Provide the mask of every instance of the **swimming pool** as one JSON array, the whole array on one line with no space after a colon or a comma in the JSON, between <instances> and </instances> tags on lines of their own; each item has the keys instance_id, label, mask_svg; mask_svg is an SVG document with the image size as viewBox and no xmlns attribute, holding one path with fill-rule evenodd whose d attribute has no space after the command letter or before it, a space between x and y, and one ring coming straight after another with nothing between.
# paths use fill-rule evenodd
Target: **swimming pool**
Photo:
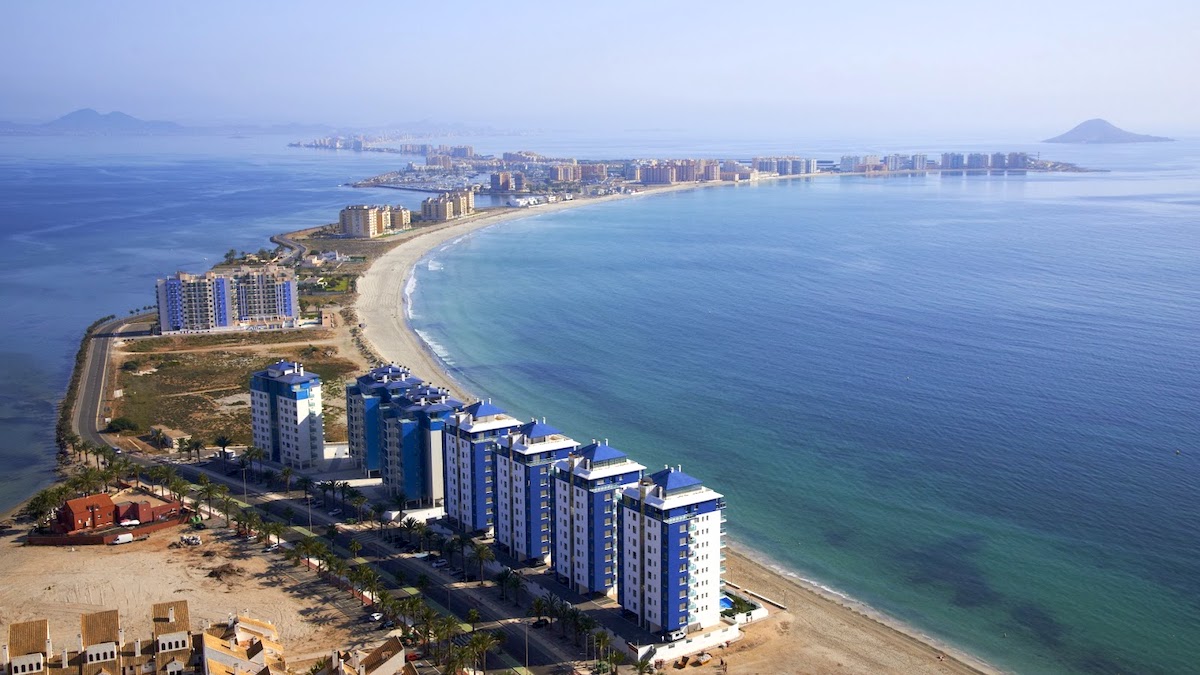
<instances>
[{"instance_id":1,"label":"swimming pool","mask_svg":"<svg viewBox=\"0 0 1200 675\"><path fill-rule=\"evenodd\" d=\"M720 599L720 606L722 610L732 609L733 605L732 599L725 595L722 595Z\"/></svg>"}]
</instances>

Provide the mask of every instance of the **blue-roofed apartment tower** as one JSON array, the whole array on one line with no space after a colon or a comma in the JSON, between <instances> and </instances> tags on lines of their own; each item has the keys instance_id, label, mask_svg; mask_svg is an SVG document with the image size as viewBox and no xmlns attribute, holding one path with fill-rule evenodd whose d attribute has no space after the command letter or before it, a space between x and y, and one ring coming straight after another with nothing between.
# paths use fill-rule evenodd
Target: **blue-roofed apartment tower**
<instances>
[{"instance_id":1,"label":"blue-roofed apartment tower","mask_svg":"<svg viewBox=\"0 0 1200 675\"><path fill-rule=\"evenodd\" d=\"M637 484L645 467L629 458L626 454L604 443L593 442L553 465L552 482L554 530L552 560L554 571L571 589L583 594L615 595L618 575L618 547L620 539L617 528L617 508L623 489Z\"/></svg>"},{"instance_id":2,"label":"blue-roofed apartment tower","mask_svg":"<svg viewBox=\"0 0 1200 675\"><path fill-rule=\"evenodd\" d=\"M550 474L553 462L565 458L577 448L577 443L543 421L532 421L507 434L499 440L494 452L496 479L496 507L494 525L496 542L518 560L547 563L551 553L551 536Z\"/></svg>"},{"instance_id":3,"label":"blue-roofed apartment tower","mask_svg":"<svg viewBox=\"0 0 1200 675\"><path fill-rule=\"evenodd\" d=\"M253 373L250 379L253 444L266 452L271 461L299 468L309 468L324 457L324 447L321 380L316 374L306 372L302 364L281 360L264 370Z\"/></svg>"},{"instance_id":4,"label":"blue-roofed apartment tower","mask_svg":"<svg viewBox=\"0 0 1200 675\"><path fill-rule=\"evenodd\" d=\"M385 426L383 412L393 401L422 383L422 379L414 377L408 369L392 364L376 367L346 387L347 432L350 457L367 478L381 476L385 446L384 437Z\"/></svg>"},{"instance_id":5,"label":"blue-roofed apartment tower","mask_svg":"<svg viewBox=\"0 0 1200 675\"><path fill-rule=\"evenodd\" d=\"M403 495L407 504L425 507L444 507L445 489L443 462L446 425L448 419L463 404L451 398L445 389L420 384L395 397L381 411L384 427L384 449L381 459L381 475L385 489L393 497Z\"/></svg>"},{"instance_id":6,"label":"blue-roofed apartment tower","mask_svg":"<svg viewBox=\"0 0 1200 675\"><path fill-rule=\"evenodd\" d=\"M495 484L494 453L497 439L521 426L521 422L487 400L470 404L448 418L445 447L445 474L446 496L445 508L449 519L454 525L467 532L493 531Z\"/></svg>"},{"instance_id":7,"label":"blue-roofed apartment tower","mask_svg":"<svg viewBox=\"0 0 1200 675\"><path fill-rule=\"evenodd\" d=\"M622 539L620 557L619 603L627 611L637 616L639 625L653 632L671 633L701 630L720 623L721 568L725 501L721 495L702 485L699 480L682 472L679 468L668 467L647 477L623 491L618 516Z\"/></svg>"}]
</instances>

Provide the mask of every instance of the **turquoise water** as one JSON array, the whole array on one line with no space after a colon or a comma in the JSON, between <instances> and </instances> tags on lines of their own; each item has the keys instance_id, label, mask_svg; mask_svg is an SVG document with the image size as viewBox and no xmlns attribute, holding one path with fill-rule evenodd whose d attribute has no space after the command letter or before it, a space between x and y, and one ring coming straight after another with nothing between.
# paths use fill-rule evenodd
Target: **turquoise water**
<instances>
[{"instance_id":1,"label":"turquoise water","mask_svg":"<svg viewBox=\"0 0 1200 675\"><path fill-rule=\"evenodd\" d=\"M582 441L601 436L650 466L679 463L728 497L731 537L787 567L1000 665L1026 672L1189 672L1200 659L1199 443L1200 366L1200 154L1195 143L1090 151L1088 165L1114 167L1113 173L985 177L841 178L700 190L579 208L497 225L435 252L418 269L413 322L467 388L523 416L544 416Z\"/></svg>"}]
</instances>

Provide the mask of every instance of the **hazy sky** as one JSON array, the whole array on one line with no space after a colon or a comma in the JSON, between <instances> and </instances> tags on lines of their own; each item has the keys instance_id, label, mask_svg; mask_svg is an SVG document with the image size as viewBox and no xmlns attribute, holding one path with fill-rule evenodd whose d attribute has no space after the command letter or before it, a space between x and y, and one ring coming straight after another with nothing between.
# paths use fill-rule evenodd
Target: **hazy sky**
<instances>
[{"instance_id":1,"label":"hazy sky","mask_svg":"<svg viewBox=\"0 0 1200 675\"><path fill-rule=\"evenodd\" d=\"M1200 2L1011 1L697 2L615 1L528 3L468 2L3 2L0 11L0 120L44 121L84 106L194 124L217 122L320 122L343 125L377 125L421 119L516 128L680 128L700 130L750 126L763 131L805 128L825 137L845 133L1058 133L1089 117L1100 117L1142 133L1184 134L1200 130Z\"/></svg>"}]
</instances>

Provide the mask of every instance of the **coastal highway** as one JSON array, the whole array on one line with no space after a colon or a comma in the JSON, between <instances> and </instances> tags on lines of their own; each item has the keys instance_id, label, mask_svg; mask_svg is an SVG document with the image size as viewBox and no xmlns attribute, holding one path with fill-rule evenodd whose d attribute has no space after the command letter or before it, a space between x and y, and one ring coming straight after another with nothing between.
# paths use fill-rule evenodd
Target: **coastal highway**
<instances>
[{"instance_id":1,"label":"coastal highway","mask_svg":"<svg viewBox=\"0 0 1200 675\"><path fill-rule=\"evenodd\" d=\"M147 324L153 315L119 317L97 327L89 344L71 419L76 433L84 440L100 445L108 444L99 432L101 421L100 417L105 398L105 384L111 344L115 338L121 335L148 335L148 328L138 329L139 324Z\"/></svg>"}]
</instances>

